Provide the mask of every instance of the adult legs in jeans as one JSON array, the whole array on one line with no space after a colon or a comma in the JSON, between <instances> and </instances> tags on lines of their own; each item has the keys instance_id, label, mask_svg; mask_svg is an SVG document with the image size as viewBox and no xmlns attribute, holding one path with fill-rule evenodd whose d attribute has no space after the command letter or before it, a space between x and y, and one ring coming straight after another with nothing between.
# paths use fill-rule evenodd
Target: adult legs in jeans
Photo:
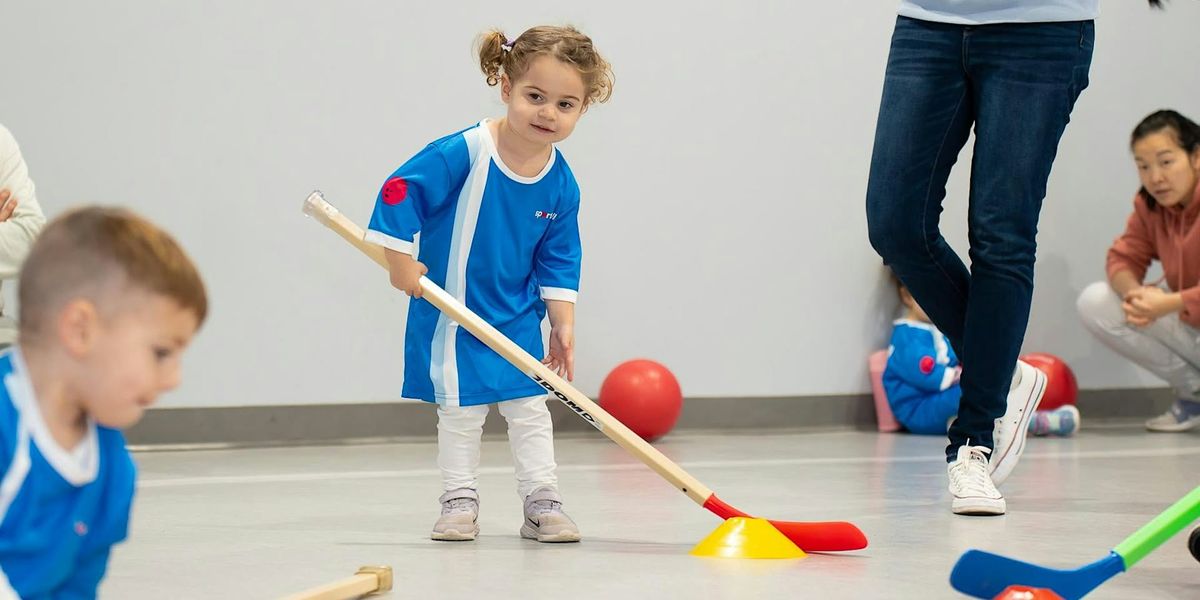
<instances>
[{"instance_id":1,"label":"adult legs in jeans","mask_svg":"<svg viewBox=\"0 0 1200 600\"><path fill-rule=\"evenodd\" d=\"M1121 300L1106 281L1092 283L1079 295L1077 308L1085 326L1096 338L1111 349L1154 374L1168 383L1178 399L1196 401L1200 386L1200 331L1180 321L1178 314L1165 315L1146 327L1135 327L1126 322Z\"/></svg>"},{"instance_id":2,"label":"adult legs in jeans","mask_svg":"<svg viewBox=\"0 0 1200 600\"><path fill-rule=\"evenodd\" d=\"M1032 291L1037 220L1057 146L1079 92L1086 86L1094 32L1090 22L964 26L898 18L887 67L867 193L867 214L871 243L949 339L964 365L959 415L949 432L948 460L965 444L991 448L995 419L1003 415L1013 371L1027 324ZM938 228L948 175L974 123L976 134L968 211L970 271L950 248Z\"/></svg>"}]
</instances>

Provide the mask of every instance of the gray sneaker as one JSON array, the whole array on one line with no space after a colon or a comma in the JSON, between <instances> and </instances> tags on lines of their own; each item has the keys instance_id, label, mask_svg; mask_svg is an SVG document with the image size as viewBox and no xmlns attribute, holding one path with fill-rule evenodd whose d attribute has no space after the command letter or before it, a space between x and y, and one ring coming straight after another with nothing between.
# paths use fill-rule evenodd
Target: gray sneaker
<instances>
[{"instance_id":1,"label":"gray sneaker","mask_svg":"<svg viewBox=\"0 0 1200 600\"><path fill-rule=\"evenodd\" d=\"M470 541L475 539L479 531L478 520L479 500L477 492L473 489L461 488L444 493L438 500L442 505L441 515L435 524L430 539L444 541Z\"/></svg>"},{"instance_id":2,"label":"gray sneaker","mask_svg":"<svg viewBox=\"0 0 1200 600\"><path fill-rule=\"evenodd\" d=\"M562 502L558 492L548 487L542 487L530 494L524 501L524 512L525 520L520 530L521 537L549 543L562 542L578 542L582 538L576 524L561 510Z\"/></svg>"},{"instance_id":3,"label":"gray sneaker","mask_svg":"<svg viewBox=\"0 0 1200 600\"><path fill-rule=\"evenodd\" d=\"M1200 425L1200 403L1181 400L1176 400L1169 411L1145 422L1145 426L1149 431L1158 432L1185 432Z\"/></svg>"}]
</instances>

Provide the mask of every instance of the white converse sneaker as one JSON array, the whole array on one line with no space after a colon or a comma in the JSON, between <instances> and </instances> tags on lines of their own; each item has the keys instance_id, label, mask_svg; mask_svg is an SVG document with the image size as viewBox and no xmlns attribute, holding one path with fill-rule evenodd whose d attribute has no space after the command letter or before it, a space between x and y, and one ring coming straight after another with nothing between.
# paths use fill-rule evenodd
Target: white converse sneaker
<instances>
[{"instance_id":1,"label":"white converse sneaker","mask_svg":"<svg viewBox=\"0 0 1200 600\"><path fill-rule=\"evenodd\" d=\"M996 420L993 437L993 452L989 463L991 479L995 485L1000 485L1011 474L1024 450L1029 424L1045 392L1047 379L1044 373L1035 367L1022 361L1017 361L1017 367L1020 371L1021 381L1009 391L1007 398L1007 408L1004 415Z\"/></svg>"},{"instance_id":2,"label":"white converse sneaker","mask_svg":"<svg viewBox=\"0 0 1200 600\"><path fill-rule=\"evenodd\" d=\"M548 487L543 487L536 490L527 497L524 503L524 512L525 520L520 530L521 538L534 539L540 542L578 542L582 538L575 523L561 510L562 500L556 491Z\"/></svg>"},{"instance_id":3,"label":"white converse sneaker","mask_svg":"<svg viewBox=\"0 0 1200 600\"><path fill-rule=\"evenodd\" d=\"M467 541L474 540L479 532L478 517L479 498L475 489L461 488L446 492L439 498L442 508L441 515L435 524L430 539L444 541Z\"/></svg>"},{"instance_id":4,"label":"white converse sneaker","mask_svg":"<svg viewBox=\"0 0 1200 600\"><path fill-rule=\"evenodd\" d=\"M949 490L953 497L952 510L955 514L972 515L1003 515L1006 511L1006 504L1004 498L998 491L988 473L988 448L980 446L963 446L958 449L957 460L948 464Z\"/></svg>"}]
</instances>

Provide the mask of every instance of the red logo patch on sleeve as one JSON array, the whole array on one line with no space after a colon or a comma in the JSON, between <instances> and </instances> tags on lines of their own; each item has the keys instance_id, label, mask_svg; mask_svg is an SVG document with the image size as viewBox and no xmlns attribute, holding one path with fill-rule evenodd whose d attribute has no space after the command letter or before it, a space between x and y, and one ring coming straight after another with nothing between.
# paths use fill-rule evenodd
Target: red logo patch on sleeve
<instances>
[{"instance_id":1,"label":"red logo patch on sleeve","mask_svg":"<svg viewBox=\"0 0 1200 600\"><path fill-rule=\"evenodd\" d=\"M382 191L382 199L385 204L390 205L397 205L404 201L407 195L407 183L403 178L395 177L386 182Z\"/></svg>"},{"instance_id":2,"label":"red logo patch on sleeve","mask_svg":"<svg viewBox=\"0 0 1200 600\"><path fill-rule=\"evenodd\" d=\"M927 375L931 373L934 369L935 363L934 359L930 356L925 356L920 359L919 367L921 372Z\"/></svg>"}]
</instances>

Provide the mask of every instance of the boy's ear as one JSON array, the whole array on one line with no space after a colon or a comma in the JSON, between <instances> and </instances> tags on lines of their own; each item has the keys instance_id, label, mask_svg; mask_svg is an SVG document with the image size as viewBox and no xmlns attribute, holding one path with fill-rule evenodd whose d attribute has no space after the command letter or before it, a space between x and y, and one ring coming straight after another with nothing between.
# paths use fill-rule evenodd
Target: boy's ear
<instances>
[{"instance_id":1,"label":"boy's ear","mask_svg":"<svg viewBox=\"0 0 1200 600\"><path fill-rule=\"evenodd\" d=\"M90 352L95 343L101 323L99 314L95 306L91 301L81 298L70 301L59 313L56 324L56 333L61 344L71 356L78 358L85 356Z\"/></svg>"}]
</instances>

